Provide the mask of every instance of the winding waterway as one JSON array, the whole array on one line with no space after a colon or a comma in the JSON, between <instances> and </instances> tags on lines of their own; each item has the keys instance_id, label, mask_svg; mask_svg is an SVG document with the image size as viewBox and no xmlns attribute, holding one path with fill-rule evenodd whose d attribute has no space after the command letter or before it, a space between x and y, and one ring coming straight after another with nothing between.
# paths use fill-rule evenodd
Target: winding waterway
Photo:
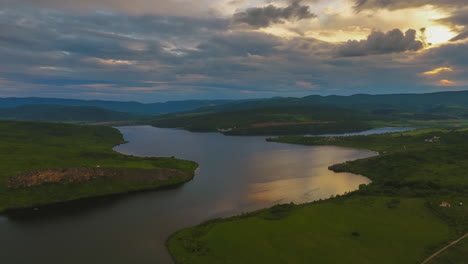
<instances>
[{"instance_id":1,"label":"winding waterway","mask_svg":"<svg viewBox=\"0 0 468 264\"><path fill-rule=\"evenodd\" d=\"M231 215L266 207L279 203L304 203L357 189L359 185L371 181L365 177L348 173L333 173L327 169L331 164L377 155L371 151L329 146L303 146L266 142L264 137L242 137L224 136L218 133L193 133L181 130L156 128L148 126L119 127L128 143L115 147L116 152L141 156L173 156L198 162L200 166L193 180L179 187L173 189L94 199L43 207L38 210L23 211L8 215L0 215L0 261L7 264L38 264L129 263L172 263L164 245L166 238L177 229L196 224L211 218Z\"/></svg>"}]
</instances>

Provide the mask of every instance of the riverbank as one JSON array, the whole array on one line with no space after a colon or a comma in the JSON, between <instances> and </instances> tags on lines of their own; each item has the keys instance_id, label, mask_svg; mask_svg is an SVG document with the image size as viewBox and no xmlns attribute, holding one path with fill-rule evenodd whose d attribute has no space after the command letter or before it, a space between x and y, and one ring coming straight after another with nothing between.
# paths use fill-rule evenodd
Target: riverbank
<instances>
[{"instance_id":1,"label":"riverbank","mask_svg":"<svg viewBox=\"0 0 468 264\"><path fill-rule=\"evenodd\" d=\"M308 204L275 206L269 209L229 218L210 221L195 227L184 229L171 236L166 245L177 263L282 263L286 261L297 263L416 263L420 262L468 230L468 208L459 204L467 204L468 178L464 175L468 168L468 157L465 153L468 143L468 131L425 130L390 134L343 137L283 137L269 140L277 142L310 145L332 145L370 149L379 152L380 156L348 162L329 167L337 172L350 172L368 176L373 182L368 185L361 185L358 191L323 201L312 202ZM450 207L438 206L443 202L451 203Z\"/></svg>"},{"instance_id":2,"label":"riverbank","mask_svg":"<svg viewBox=\"0 0 468 264\"><path fill-rule=\"evenodd\" d=\"M0 203L0 212L13 209L34 207L44 205L100 196L118 194L174 186L186 182L193 178L195 170L198 166L195 162L173 158L136 157L121 154L111 150L114 146L125 143L121 134L117 129L109 127L93 126L81 126L51 123L0 121L0 136L3 140L0 144Z\"/></svg>"}]
</instances>

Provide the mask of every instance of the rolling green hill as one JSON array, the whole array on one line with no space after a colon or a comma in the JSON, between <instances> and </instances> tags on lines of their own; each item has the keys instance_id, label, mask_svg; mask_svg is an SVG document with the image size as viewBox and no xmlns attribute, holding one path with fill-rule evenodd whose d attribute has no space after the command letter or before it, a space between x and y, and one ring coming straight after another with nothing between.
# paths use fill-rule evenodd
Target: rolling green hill
<instances>
[{"instance_id":1,"label":"rolling green hill","mask_svg":"<svg viewBox=\"0 0 468 264\"><path fill-rule=\"evenodd\" d=\"M361 111L327 106L287 106L283 107L271 107L216 113L184 113L161 116L152 121L151 124L158 127L183 128L192 131L219 131L229 135L260 135L283 134L303 134L308 133L313 134L330 133L351 132L360 131L372 128L370 121L377 119L375 115Z\"/></svg>"},{"instance_id":2,"label":"rolling green hill","mask_svg":"<svg viewBox=\"0 0 468 264\"><path fill-rule=\"evenodd\" d=\"M124 121L141 119L145 116L114 111L92 106L73 106L51 105L26 105L13 108L0 108L0 119L7 120L43 121L56 122L107 122Z\"/></svg>"},{"instance_id":3,"label":"rolling green hill","mask_svg":"<svg viewBox=\"0 0 468 264\"><path fill-rule=\"evenodd\" d=\"M453 128L468 127L468 90L458 92L444 92L424 94L359 95L345 96L322 96L314 95L301 98L276 98L242 102L234 102L216 106L204 107L189 112L159 116L150 124L161 127L175 127L187 129L193 131L220 131L228 135L267 135L339 133L361 131L375 127L390 126L435 127Z\"/></svg>"},{"instance_id":4,"label":"rolling green hill","mask_svg":"<svg viewBox=\"0 0 468 264\"><path fill-rule=\"evenodd\" d=\"M338 95L327 96L313 95L300 98L295 98L291 97L285 98L275 98L244 102L232 102L217 106L205 107L195 110L197 112L215 112L234 111L270 107L293 106L329 106L360 110L377 113L384 115L393 114L404 114L409 111L417 119L435 118L436 119L449 117L453 118L468 117L468 91L458 91L456 92L442 92L422 94L399 94L377 95L358 94L349 96L336 96Z\"/></svg>"}]
</instances>

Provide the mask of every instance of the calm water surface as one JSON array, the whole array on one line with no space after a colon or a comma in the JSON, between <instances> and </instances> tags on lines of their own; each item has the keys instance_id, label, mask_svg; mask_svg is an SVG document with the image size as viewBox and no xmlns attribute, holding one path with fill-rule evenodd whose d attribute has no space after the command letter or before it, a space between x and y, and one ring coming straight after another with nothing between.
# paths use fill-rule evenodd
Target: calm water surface
<instances>
[{"instance_id":1,"label":"calm water surface","mask_svg":"<svg viewBox=\"0 0 468 264\"><path fill-rule=\"evenodd\" d=\"M363 135L382 134L389 133L402 132L414 130L414 128L408 127L379 127L381 128L376 128L364 131L340 134L324 134L319 136L352 136ZM306 135L309 136L316 136L314 135Z\"/></svg>"},{"instance_id":2,"label":"calm water surface","mask_svg":"<svg viewBox=\"0 0 468 264\"><path fill-rule=\"evenodd\" d=\"M135 263L172 263L163 243L169 235L180 228L193 225L214 217L227 216L270 206L279 203L303 203L357 189L360 184L371 182L362 176L345 173L333 173L326 168L332 164L377 155L370 151L328 146L301 146L266 142L263 137L229 137L216 133L193 133L181 130L155 128L148 126L119 128L129 143L118 146L114 150L127 154L142 156L173 156L198 162L200 166L194 179L182 186L174 189L81 201L52 206L0 216L0 261L6 264L18 264L45 263L50 264Z\"/></svg>"}]
</instances>

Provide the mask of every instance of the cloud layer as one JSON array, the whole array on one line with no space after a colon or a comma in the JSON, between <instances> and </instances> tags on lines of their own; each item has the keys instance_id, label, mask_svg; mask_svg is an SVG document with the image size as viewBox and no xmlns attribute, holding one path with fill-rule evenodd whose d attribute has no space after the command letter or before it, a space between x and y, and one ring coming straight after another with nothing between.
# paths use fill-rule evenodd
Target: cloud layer
<instances>
[{"instance_id":1,"label":"cloud layer","mask_svg":"<svg viewBox=\"0 0 468 264\"><path fill-rule=\"evenodd\" d=\"M285 96L304 96L312 93L325 94L379 93L400 92L424 92L448 89L464 89L467 82L468 44L465 38L466 14L465 9L447 11L447 15L434 22L452 29L458 36L451 42L425 47L413 25L404 26L379 17L381 5L393 9L404 5L395 1L367 1L360 6L368 10L359 14L354 13L352 5L346 6L347 1L236 1L153 1L137 0L132 2L103 0L69 2L54 0L6 0L0 9L0 96L38 96L147 101L158 101L197 98L239 98ZM327 41L320 37L348 34L345 41ZM427 3L423 1L410 1L412 6ZM432 75L424 73L447 68ZM440 3L440 8L446 10L448 4ZM202 6L190 12L191 5ZM223 12L216 5L227 8Z\"/></svg>"},{"instance_id":2,"label":"cloud layer","mask_svg":"<svg viewBox=\"0 0 468 264\"><path fill-rule=\"evenodd\" d=\"M366 9L388 9L392 10L419 7L429 5L440 7L462 7L466 6L466 0L356 0L355 5L355 9L358 11Z\"/></svg>"}]
</instances>

